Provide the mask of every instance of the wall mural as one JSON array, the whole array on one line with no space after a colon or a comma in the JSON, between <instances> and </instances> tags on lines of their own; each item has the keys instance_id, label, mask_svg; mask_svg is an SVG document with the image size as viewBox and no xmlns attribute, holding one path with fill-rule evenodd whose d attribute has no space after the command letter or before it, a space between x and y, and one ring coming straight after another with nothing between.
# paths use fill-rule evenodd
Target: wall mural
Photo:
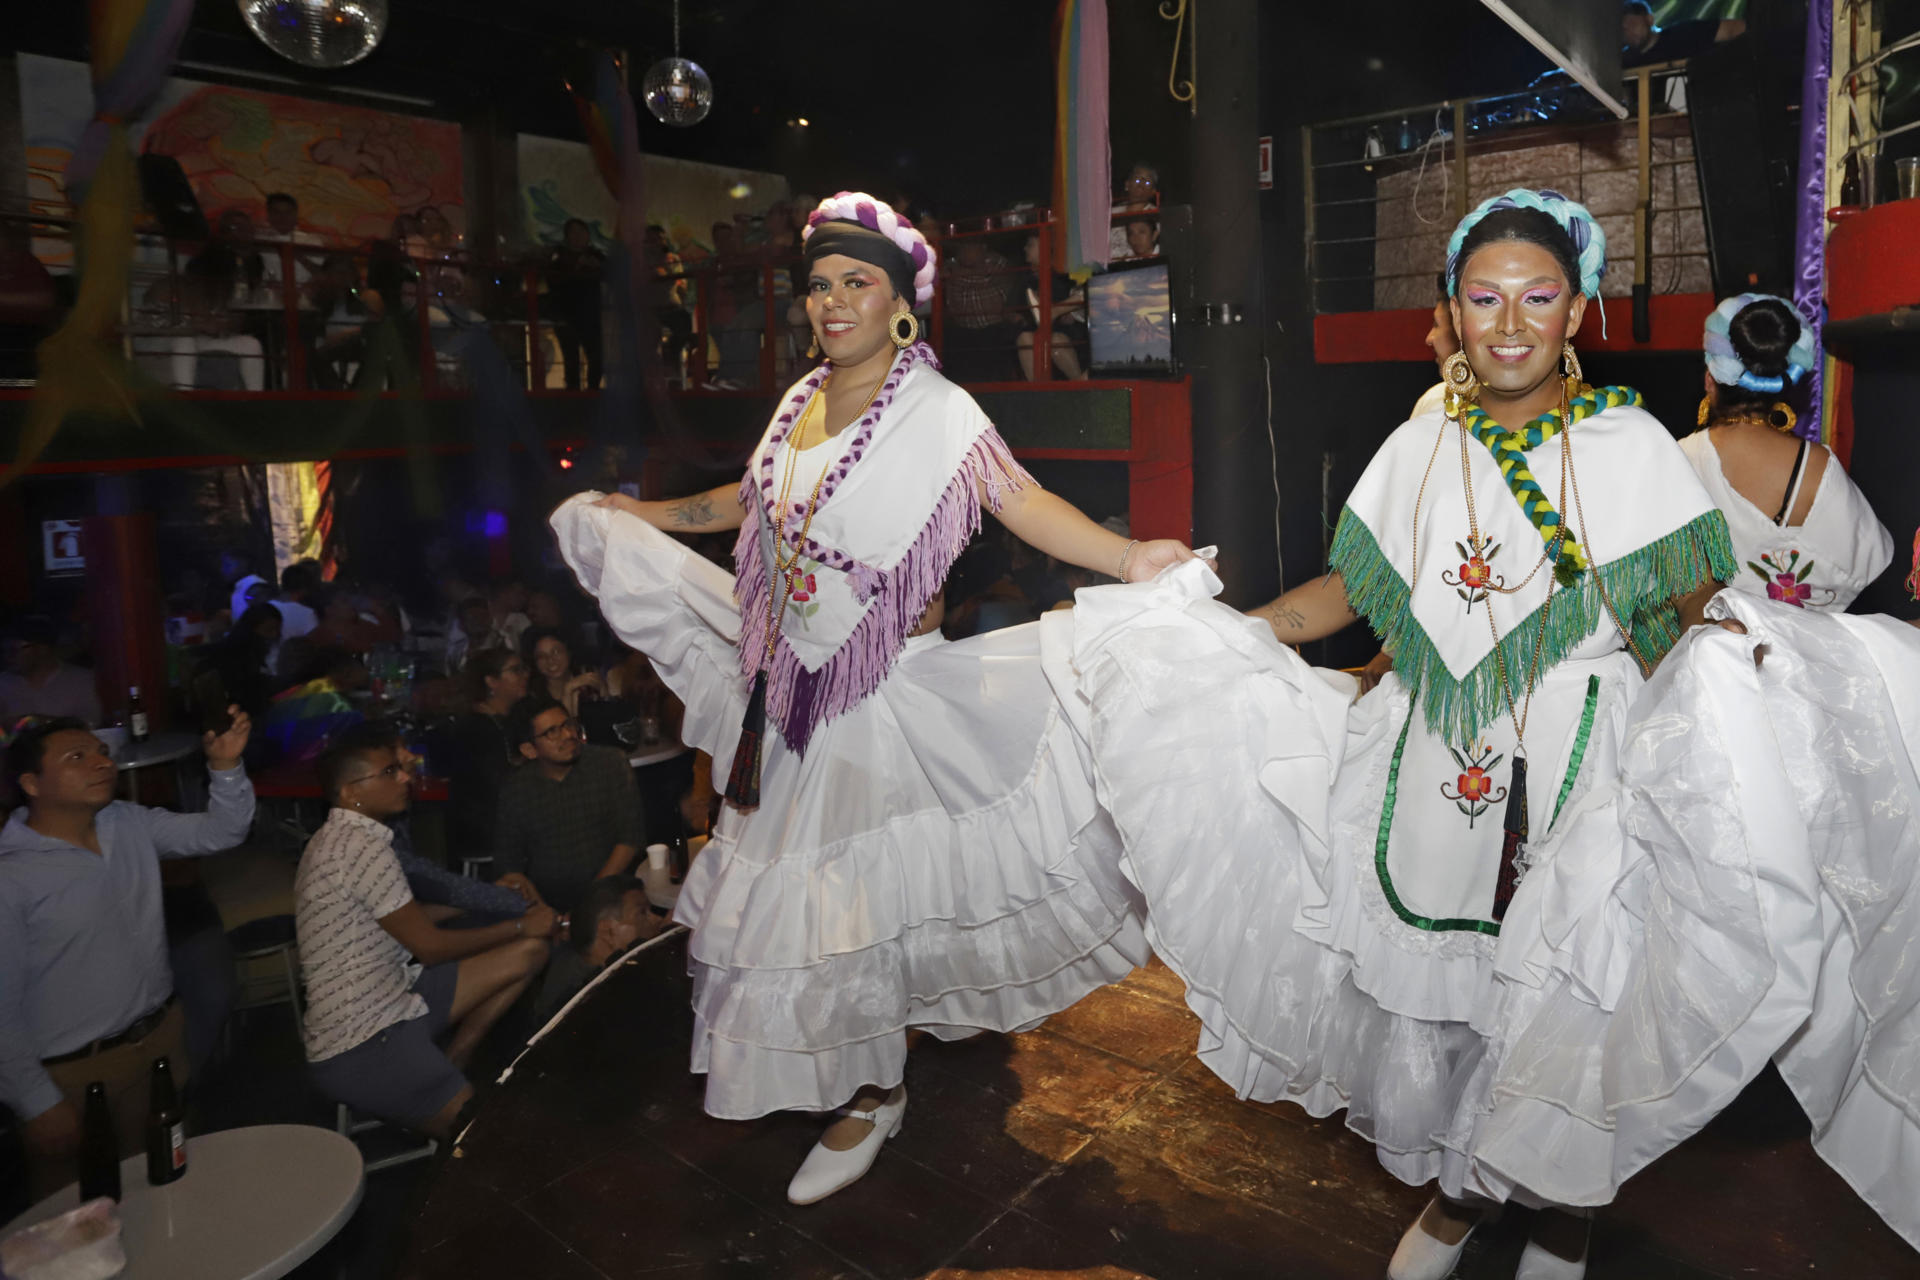
<instances>
[{"instance_id":1,"label":"wall mural","mask_svg":"<svg viewBox=\"0 0 1920 1280\"><path fill-rule=\"evenodd\" d=\"M391 235L395 217L433 207L445 215L457 235L465 231L460 129L457 124L348 105L173 78L164 87L148 114L130 126L136 149L176 157L210 222L229 209L243 209L264 227L266 195L283 190L299 200L301 228L322 241L355 244ZM67 161L92 111L89 71L83 62L19 54L18 65L26 159L26 188L32 212L48 216L71 215L64 178ZM42 242L49 267L70 266L72 254L65 242Z\"/></svg>"}]
</instances>

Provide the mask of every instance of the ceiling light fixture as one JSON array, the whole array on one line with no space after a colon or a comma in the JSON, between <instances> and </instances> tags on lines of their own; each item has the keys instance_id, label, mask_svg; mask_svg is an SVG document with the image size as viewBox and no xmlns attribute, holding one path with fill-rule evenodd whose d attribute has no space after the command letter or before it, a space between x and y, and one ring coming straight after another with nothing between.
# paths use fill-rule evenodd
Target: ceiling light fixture
<instances>
[{"instance_id":1,"label":"ceiling light fixture","mask_svg":"<svg viewBox=\"0 0 1920 1280\"><path fill-rule=\"evenodd\" d=\"M378 46L386 31L389 13L388 0L238 0L238 8L248 28L266 47L297 65L318 69L337 69L363 60Z\"/></svg>"},{"instance_id":2,"label":"ceiling light fixture","mask_svg":"<svg viewBox=\"0 0 1920 1280\"><path fill-rule=\"evenodd\" d=\"M643 98L650 112L661 122L678 127L689 127L703 121L709 112L713 95L711 82L706 72L696 62L680 57L680 0L673 0L674 56L657 62L647 70L643 82Z\"/></svg>"}]
</instances>

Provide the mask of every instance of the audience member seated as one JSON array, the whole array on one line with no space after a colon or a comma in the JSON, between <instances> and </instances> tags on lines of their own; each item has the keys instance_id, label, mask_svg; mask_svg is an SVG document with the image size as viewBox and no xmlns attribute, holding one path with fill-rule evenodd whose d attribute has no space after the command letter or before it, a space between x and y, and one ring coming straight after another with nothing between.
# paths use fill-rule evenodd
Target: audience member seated
<instances>
[{"instance_id":1,"label":"audience member seated","mask_svg":"<svg viewBox=\"0 0 1920 1280\"><path fill-rule=\"evenodd\" d=\"M33 1197L39 1198L75 1178L84 1090L91 1081L105 1082L122 1156L139 1150L143 1142L150 1063L165 1055L182 1086L191 1072L184 1045L185 1018L175 994L163 918L159 858L219 853L245 839L254 811L253 789L240 765L251 727L246 714L236 706L230 730L202 736L211 777L207 812L184 814L114 800L118 773L107 747L79 719L53 718L20 732L7 747L7 772L25 801L0 831L0 1098L21 1120Z\"/></svg>"},{"instance_id":2,"label":"audience member seated","mask_svg":"<svg viewBox=\"0 0 1920 1280\"><path fill-rule=\"evenodd\" d=\"M308 637L316 648L339 648L358 653L366 653L379 646L396 644L400 638L400 627L391 610L382 607L361 593L343 584L322 588L310 598L320 623Z\"/></svg>"},{"instance_id":3,"label":"audience member seated","mask_svg":"<svg viewBox=\"0 0 1920 1280\"><path fill-rule=\"evenodd\" d=\"M578 723L552 698L537 694L521 700L510 716L511 740L526 762L510 776L500 796L494 857L496 872L525 874L545 900L564 912L571 912L594 879L626 872L643 845L640 799L631 770L621 750L585 743Z\"/></svg>"},{"instance_id":4,"label":"audience member seated","mask_svg":"<svg viewBox=\"0 0 1920 1280\"><path fill-rule=\"evenodd\" d=\"M603 967L639 942L655 937L670 925L668 919L654 912L639 881L628 874L598 878L584 891L567 925L567 945L556 948L533 1004L533 1020L536 1026L544 1024Z\"/></svg>"},{"instance_id":5,"label":"audience member seated","mask_svg":"<svg viewBox=\"0 0 1920 1280\"><path fill-rule=\"evenodd\" d=\"M464 857L492 857L495 844L495 816L504 784L522 758L511 741L506 722L511 709L528 694L529 668L515 650L484 648L468 659L463 675L469 709L455 716L451 724L450 801L448 815L450 847Z\"/></svg>"},{"instance_id":6,"label":"audience member seated","mask_svg":"<svg viewBox=\"0 0 1920 1280\"><path fill-rule=\"evenodd\" d=\"M942 287L945 293L947 350L942 354L949 374L957 381L992 381L1008 376L1005 352L1013 347L1017 331L1009 301L1013 278L1008 261L976 235L950 241L953 246Z\"/></svg>"},{"instance_id":7,"label":"audience member seated","mask_svg":"<svg viewBox=\"0 0 1920 1280\"><path fill-rule=\"evenodd\" d=\"M1138 162L1132 168L1122 186L1121 193L1111 209L1115 215L1146 211L1158 212L1161 199L1157 171L1153 166ZM1110 259L1120 259L1133 256L1126 228L1129 219L1120 219L1110 228Z\"/></svg>"},{"instance_id":8,"label":"audience member seated","mask_svg":"<svg viewBox=\"0 0 1920 1280\"><path fill-rule=\"evenodd\" d=\"M321 787L331 806L327 820L304 849L295 880L296 929L307 1000L303 1032L310 1077L322 1095L370 1115L443 1139L474 1094L461 1070L480 1043L544 966L558 917L543 905L509 921L472 929L441 929L413 897L392 846L390 820L408 809L411 778L379 729L343 737L320 761Z\"/></svg>"},{"instance_id":9,"label":"audience member seated","mask_svg":"<svg viewBox=\"0 0 1920 1280\"><path fill-rule=\"evenodd\" d=\"M1156 219L1142 219L1129 220L1123 228L1128 251L1126 256L1135 259L1158 257L1161 253L1159 242L1159 225Z\"/></svg>"},{"instance_id":10,"label":"audience member seated","mask_svg":"<svg viewBox=\"0 0 1920 1280\"><path fill-rule=\"evenodd\" d=\"M322 585L321 565L313 559L305 559L288 566L281 576L280 590L271 603L284 618L283 638L292 639L307 635L319 625L318 615L306 602Z\"/></svg>"},{"instance_id":11,"label":"audience member seated","mask_svg":"<svg viewBox=\"0 0 1920 1280\"><path fill-rule=\"evenodd\" d=\"M65 663L59 652L55 629L49 618L32 616L16 621L6 638L6 671L0 674L0 726L10 725L24 715L75 718L90 726L101 725L102 708L93 671Z\"/></svg>"},{"instance_id":12,"label":"audience member seated","mask_svg":"<svg viewBox=\"0 0 1920 1280\"><path fill-rule=\"evenodd\" d=\"M260 391L264 389L264 350L258 337L239 331L239 318L233 306L235 291L248 288L241 260L231 248L215 240L188 261L176 282L163 282L146 300L150 317L167 321L174 332L140 339L135 348L164 357L164 379L176 390L206 389Z\"/></svg>"},{"instance_id":13,"label":"audience member seated","mask_svg":"<svg viewBox=\"0 0 1920 1280\"><path fill-rule=\"evenodd\" d=\"M1051 314L1053 365L1066 379L1082 379L1087 377L1085 356L1090 354L1086 292L1064 273L1052 272ZM1040 237L1036 234L1027 237L1024 249L1028 270L1024 278L1027 309L1020 321L1022 330L1017 339L1019 360L1024 376L1031 381L1036 376L1032 351L1039 323L1038 265L1040 254Z\"/></svg>"},{"instance_id":14,"label":"audience member seated","mask_svg":"<svg viewBox=\"0 0 1920 1280\"><path fill-rule=\"evenodd\" d=\"M227 701L238 705L252 717L263 717L275 686L268 665L268 656L279 643L283 623L281 615L270 603L262 602L246 607L223 639L205 650L201 659L202 668L217 674L226 692Z\"/></svg>"},{"instance_id":15,"label":"audience member seated","mask_svg":"<svg viewBox=\"0 0 1920 1280\"><path fill-rule=\"evenodd\" d=\"M369 675L359 655L340 649L313 650L297 684L271 698L261 731L274 759L301 761L315 759L335 735L365 719L350 697L368 687Z\"/></svg>"},{"instance_id":16,"label":"audience member seated","mask_svg":"<svg viewBox=\"0 0 1920 1280\"><path fill-rule=\"evenodd\" d=\"M536 688L563 705L569 715L578 717L581 698L596 698L605 694L605 683L597 672L582 669L574 660L571 647L561 630L555 627L530 627L522 635L522 652L538 677Z\"/></svg>"},{"instance_id":17,"label":"audience member seated","mask_svg":"<svg viewBox=\"0 0 1920 1280\"><path fill-rule=\"evenodd\" d=\"M492 586L485 598L474 596L461 600L456 609L456 621L449 631L447 642L447 663L450 671L460 670L469 654L487 648L518 650L521 635L531 623L524 611L528 596L525 586L516 580Z\"/></svg>"}]
</instances>

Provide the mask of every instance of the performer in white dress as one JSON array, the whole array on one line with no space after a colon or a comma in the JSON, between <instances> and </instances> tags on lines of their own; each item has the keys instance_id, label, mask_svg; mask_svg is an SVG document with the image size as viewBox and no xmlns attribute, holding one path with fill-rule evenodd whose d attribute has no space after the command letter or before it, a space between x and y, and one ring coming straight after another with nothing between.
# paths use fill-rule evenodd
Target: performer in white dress
<instances>
[{"instance_id":1,"label":"performer in white dress","mask_svg":"<svg viewBox=\"0 0 1920 1280\"><path fill-rule=\"evenodd\" d=\"M1750 293L1727 299L1710 315L1705 329L1706 391L1698 414L1701 428L1680 443L1706 490L1726 516L1740 568L1729 586L1796 607L1842 612L1892 562L1893 539L1856 486L1823 445L1791 437L1797 417L1791 401L1815 358L1812 333L1790 303L1778 297Z\"/></svg>"},{"instance_id":2,"label":"performer in white dress","mask_svg":"<svg viewBox=\"0 0 1920 1280\"><path fill-rule=\"evenodd\" d=\"M1083 745L1061 713L1039 662L1040 627L1024 627L949 646L938 634L945 575L987 508L1032 545L1066 562L1136 580L1193 555L1177 541L1133 542L1102 528L1031 480L970 396L943 378L910 310L931 296L935 253L911 226L868 195L841 192L812 213L806 239L808 319L827 361L785 395L741 482L676 502L573 498L552 517L563 553L620 638L646 655L686 706L684 740L713 754L730 803L685 883L675 917L690 926L696 1024L692 1069L707 1073L706 1110L741 1120L781 1109L842 1110L788 1187L796 1204L821 1199L860 1177L901 1122L907 1027L953 1036L1027 1028L1146 960L1136 896L1118 872L1117 838L1095 800ZM658 530L697 532L740 527L736 581Z\"/></svg>"},{"instance_id":3,"label":"performer in white dress","mask_svg":"<svg viewBox=\"0 0 1920 1280\"><path fill-rule=\"evenodd\" d=\"M1517 190L1483 204L1455 230L1448 263L1461 352L1445 366L1452 410L1408 421L1379 450L1348 500L1332 548L1332 572L1245 618L1206 598L1219 585L1200 565L1182 565L1150 585L1080 592L1075 656L1102 791L1124 841L1127 873L1147 898L1149 940L1183 979L1203 1026L1199 1056L1244 1097L1293 1100L1317 1116L1341 1109L1396 1177L1443 1191L1402 1240L1390 1273L1399 1280L1444 1276L1490 1200L1587 1207L1609 1202L1624 1177L1706 1120L1681 1090L1626 1101L1624 1122L1601 1085L1598 1057L1631 968L1635 905L1610 900L1628 854L1617 778L1630 701L1734 564L1724 521L1670 436L1628 388L1585 388L1570 346L1604 267L1604 238L1584 208L1553 193ZM1364 616L1393 656L1396 670L1349 711L1352 689L1283 648L1326 636ZM1580 1274L1586 1224L1573 1214L1540 1214L1520 1272L1526 1278ZM1662 1012L1718 1028L1734 1017L1678 992ZM1125 747L1148 736L1163 747L1147 761Z\"/></svg>"}]
</instances>

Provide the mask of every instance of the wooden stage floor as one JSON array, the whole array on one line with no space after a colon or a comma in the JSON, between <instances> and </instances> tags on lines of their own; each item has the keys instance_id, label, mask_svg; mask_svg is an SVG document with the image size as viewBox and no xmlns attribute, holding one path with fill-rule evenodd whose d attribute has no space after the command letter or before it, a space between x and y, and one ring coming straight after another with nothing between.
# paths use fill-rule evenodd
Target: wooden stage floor
<instances>
[{"instance_id":1,"label":"wooden stage floor","mask_svg":"<svg viewBox=\"0 0 1920 1280\"><path fill-rule=\"evenodd\" d=\"M909 1057L906 1125L862 1182L813 1207L787 1205L783 1188L821 1127L815 1118L788 1114L746 1124L717 1121L700 1112L698 1079L685 1071L689 1030L683 939L653 950L599 989L487 1099L460 1152L434 1172L397 1271L408 1280L622 1280L626 1277L928 1278L1217 1280L1224 1277L1374 1279L1428 1193L1392 1180L1338 1117L1316 1122L1292 1107L1242 1104L1191 1056L1196 1027L1173 975L1157 964L1022 1036L921 1043ZM1789 1280L1920 1276L1920 1259L1811 1152L1805 1119L1772 1071L1707 1130L1634 1180L1595 1225L1592 1280ZM1517 1209L1475 1237L1456 1274L1466 1280L1508 1280L1523 1242L1527 1213Z\"/></svg>"}]
</instances>

